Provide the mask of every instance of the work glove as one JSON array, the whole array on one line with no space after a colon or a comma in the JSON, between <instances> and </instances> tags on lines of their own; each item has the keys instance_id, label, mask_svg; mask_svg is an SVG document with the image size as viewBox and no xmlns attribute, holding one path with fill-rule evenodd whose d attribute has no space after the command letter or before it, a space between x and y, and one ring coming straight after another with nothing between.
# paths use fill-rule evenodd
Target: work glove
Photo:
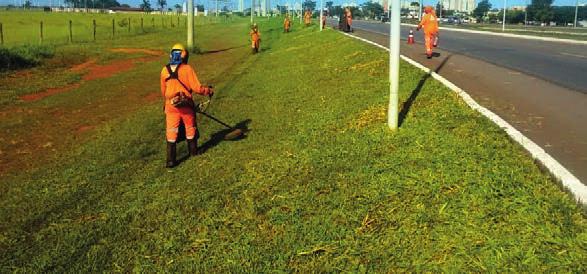
<instances>
[{"instance_id":1,"label":"work glove","mask_svg":"<svg viewBox=\"0 0 587 274\"><path fill-rule=\"evenodd\" d=\"M416 29L418 32L420 30L422 26L420 25L418 25Z\"/></svg>"}]
</instances>

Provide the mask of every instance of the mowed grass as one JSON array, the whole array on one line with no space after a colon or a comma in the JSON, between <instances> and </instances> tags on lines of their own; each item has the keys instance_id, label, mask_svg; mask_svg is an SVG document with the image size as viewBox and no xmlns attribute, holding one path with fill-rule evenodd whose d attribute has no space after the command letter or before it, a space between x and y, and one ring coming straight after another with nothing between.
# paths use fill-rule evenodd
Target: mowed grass
<instances>
[{"instance_id":1,"label":"mowed grass","mask_svg":"<svg viewBox=\"0 0 587 274\"><path fill-rule=\"evenodd\" d=\"M186 160L173 170L164 169L164 117L159 100L116 113L103 122L82 143L74 144L54 163L3 176L0 183L0 263L2 271L43 272L135 271L140 272L347 272L430 271L585 272L587 267L587 223L579 207L515 144L497 127L467 107L455 94L414 68L402 62L400 99L408 109L399 131L390 133L385 124L388 87L386 53L329 30L319 33L316 27L302 28L296 23L293 33L282 34L279 20L261 22L262 52L252 56L248 47L246 22L201 31L202 47L208 44L209 54L191 56L202 81L216 84L218 90L209 112L232 124L246 125L249 130L245 139L231 142L209 138L223 128L205 118L200 122L201 144L208 148L203 155ZM100 85L114 88L128 82L128 93L140 88L156 93L160 64L154 63L115 77ZM169 35L145 41L148 48L167 48ZM106 90L85 89L82 85L75 96L97 96ZM75 93L66 93L43 101L51 104ZM141 46L138 41L126 40L124 46ZM187 155L182 143L179 155Z\"/></svg>"}]
</instances>

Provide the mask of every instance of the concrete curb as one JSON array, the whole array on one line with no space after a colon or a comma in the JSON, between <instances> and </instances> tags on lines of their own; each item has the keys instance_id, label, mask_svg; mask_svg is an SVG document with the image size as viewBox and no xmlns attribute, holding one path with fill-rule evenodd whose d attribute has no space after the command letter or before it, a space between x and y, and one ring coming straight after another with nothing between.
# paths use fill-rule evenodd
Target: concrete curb
<instances>
[{"instance_id":1,"label":"concrete curb","mask_svg":"<svg viewBox=\"0 0 587 274\"><path fill-rule=\"evenodd\" d=\"M441 30L460 32L480 34L497 36L515 38L525 39L532 40L536 40L552 42L568 43L572 44L587 45L587 41L583 41L568 39L545 37L526 35L521 34L501 33L494 32L488 31L480 31L463 29L440 27ZM417 27L417 25L412 24L402 23L403 26L408 26Z\"/></svg>"},{"instance_id":2,"label":"concrete curb","mask_svg":"<svg viewBox=\"0 0 587 274\"><path fill-rule=\"evenodd\" d=\"M496 114L484 107L478 104L470 95L450 81L428 68L404 55L399 55L402 59L427 73L447 87L459 95L468 106L477 111L503 129L513 140L519 144L536 160L544 167L548 170L550 174L558 180L568 191L572 193L577 202L587 206L587 187L555 159L535 143L520 132ZM389 51L389 49L383 46L373 42L347 33L342 33L348 36Z\"/></svg>"}]
</instances>

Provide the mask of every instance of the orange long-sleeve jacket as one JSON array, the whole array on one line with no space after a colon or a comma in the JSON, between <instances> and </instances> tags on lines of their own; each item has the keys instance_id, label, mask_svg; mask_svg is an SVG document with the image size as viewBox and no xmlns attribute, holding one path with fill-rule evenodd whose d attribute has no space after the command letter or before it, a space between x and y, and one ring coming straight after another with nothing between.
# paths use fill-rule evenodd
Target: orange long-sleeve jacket
<instances>
[{"instance_id":1,"label":"orange long-sleeve jacket","mask_svg":"<svg viewBox=\"0 0 587 274\"><path fill-rule=\"evenodd\" d=\"M437 33L439 29L438 22L438 20L436 16L433 11L431 13L427 13L423 16L421 21L419 25L419 28L423 28L425 33L432 34Z\"/></svg>"},{"instance_id":2,"label":"orange long-sleeve jacket","mask_svg":"<svg viewBox=\"0 0 587 274\"><path fill-rule=\"evenodd\" d=\"M207 89L203 88L195 72L191 66L186 64L181 64L177 69L177 73L178 79L172 79L167 80L170 75L166 67L163 67L160 75L160 79L161 91L162 95L165 99L165 107L166 111L175 109L170 100L179 92L184 93L187 97L192 98L192 92L195 92L199 94L207 95ZM178 80L179 79L186 87L183 86Z\"/></svg>"},{"instance_id":3,"label":"orange long-sleeve jacket","mask_svg":"<svg viewBox=\"0 0 587 274\"><path fill-rule=\"evenodd\" d=\"M251 30L250 33L252 41L256 41L255 42L260 40L260 32L258 30L254 31L256 30Z\"/></svg>"}]
</instances>

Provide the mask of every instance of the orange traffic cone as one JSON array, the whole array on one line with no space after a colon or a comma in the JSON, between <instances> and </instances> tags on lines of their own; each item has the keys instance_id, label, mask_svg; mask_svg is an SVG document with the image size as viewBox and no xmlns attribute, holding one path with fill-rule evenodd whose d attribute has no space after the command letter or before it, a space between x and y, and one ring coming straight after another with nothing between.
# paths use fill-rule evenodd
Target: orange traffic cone
<instances>
[{"instance_id":1,"label":"orange traffic cone","mask_svg":"<svg viewBox=\"0 0 587 274\"><path fill-rule=\"evenodd\" d=\"M414 44L414 36L413 31L414 30L410 29L407 42L409 44Z\"/></svg>"}]
</instances>

